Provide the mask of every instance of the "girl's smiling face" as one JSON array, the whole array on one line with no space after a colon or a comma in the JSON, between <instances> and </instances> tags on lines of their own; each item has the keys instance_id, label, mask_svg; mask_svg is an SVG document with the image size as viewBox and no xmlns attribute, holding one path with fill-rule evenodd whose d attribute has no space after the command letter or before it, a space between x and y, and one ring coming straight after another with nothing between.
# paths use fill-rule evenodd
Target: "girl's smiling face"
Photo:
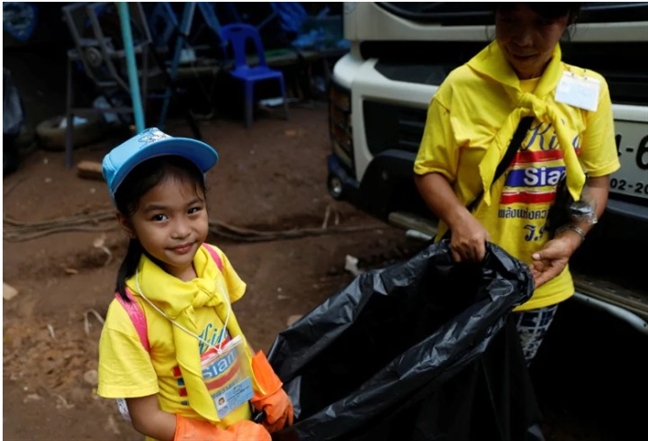
<instances>
[{"instance_id":1,"label":"girl's smiling face","mask_svg":"<svg viewBox=\"0 0 648 441\"><path fill-rule=\"evenodd\" d=\"M556 18L545 18L531 9L528 5L522 3L510 10L501 10L496 13L496 39L505 57L520 79L529 79L541 76L546 66L552 57L554 49L569 24L569 15Z\"/></svg>"},{"instance_id":2,"label":"girl's smiling face","mask_svg":"<svg viewBox=\"0 0 648 441\"><path fill-rule=\"evenodd\" d=\"M186 281L195 278L196 274L192 264L193 258L198 248L206 240L208 233L208 217L204 194L201 188L188 177L170 175L158 183L140 198L137 210L129 219L119 216L120 223L128 232L137 237L144 249L159 262L163 269L172 275Z\"/></svg>"}]
</instances>

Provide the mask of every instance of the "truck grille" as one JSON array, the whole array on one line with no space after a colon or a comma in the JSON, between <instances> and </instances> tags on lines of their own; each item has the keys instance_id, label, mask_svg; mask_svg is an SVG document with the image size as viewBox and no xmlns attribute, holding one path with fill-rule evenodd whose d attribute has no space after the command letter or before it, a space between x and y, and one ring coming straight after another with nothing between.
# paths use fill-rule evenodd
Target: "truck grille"
<instances>
[{"instance_id":1,"label":"truck grille","mask_svg":"<svg viewBox=\"0 0 648 441\"><path fill-rule=\"evenodd\" d=\"M351 98L349 90L331 81L329 89L329 129L331 140L333 153L347 166L351 175L355 176L354 169L352 131L351 112Z\"/></svg>"},{"instance_id":2,"label":"truck grille","mask_svg":"<svg viewBox=\"0 0 648 441\"><path fill-rule=\"evenodd\" d=\"M397 149L412 152L417 152L423 135L427 113L425 109L420 109L404 106L367 100L363 102L363 107L367 144L370 151L374 156L386 150Z\"/></svg>"}]
</instances>

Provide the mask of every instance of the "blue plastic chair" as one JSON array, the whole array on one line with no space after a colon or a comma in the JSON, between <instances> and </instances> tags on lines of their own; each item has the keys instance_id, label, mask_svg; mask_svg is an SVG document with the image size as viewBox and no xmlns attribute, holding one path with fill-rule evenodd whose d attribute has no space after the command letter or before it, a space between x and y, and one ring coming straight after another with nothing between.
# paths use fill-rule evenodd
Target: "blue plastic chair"
<instances>
[{"instance_id":1,"label":"blue plastic chair","mask_svg":"<svg viewBox=\"0 0 648 441\"><path fill-rule=\"evenodd\" d=\"M270 80L273 79L279 81L283 102L285 117L286 121L288 118L288 109L284 77L281 71L269 68L267 65L263 47L258 30L253 26L245 24L229 24L221 27L220 31L222 40L227 42L231 45L234 56L234 69L229 73L235 78L244 82L245 115L245 121L246 127L250 128L253 118L254 100L253 95L255 82ZM247 65L246 50L246 44L249 39L253 41L258 55L258 64L254 66Z\"/></svg>"}]
</instances>

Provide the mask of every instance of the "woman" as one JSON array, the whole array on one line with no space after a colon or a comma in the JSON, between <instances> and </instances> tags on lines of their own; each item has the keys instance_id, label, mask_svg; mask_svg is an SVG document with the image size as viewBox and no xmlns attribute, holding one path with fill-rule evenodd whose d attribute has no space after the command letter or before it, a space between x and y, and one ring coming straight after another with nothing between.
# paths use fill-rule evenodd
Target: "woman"
<instances>
[{"instance_id":1,"label":"woman","mask_svg":"<svg viewBox=\"0 0 648 441\"><path fill-rule=\"evenodd\" d=\"M495 243L529 266L535 279L536 289L530 300L516 308L518 328L527 362L532 360L555 313L558 304L573 295L574 287L567 263L597 219L592 218L563 225L551 238L545 228L547 213L555 197L557 184L565 172L569 193L578 201L585 192L598 218L607 204L609 176L620 167L615 146L612 110L608 88L604 78L595 72L561 62L560 39L575 21L579 8L578 3L506 3L495 6L496 39L467 63L451 72L434 96L429 108L426 128L414 167L416 185L428 206L440 220L438 238L450 230L452 256L458 262L479 262L484 257L486 240ZM502 158L520 121L526 115L534 118L507 172L493 183L495 170ZM472 212L465 208L476 199L477 203Z\"/></svg>"}]
</instances>

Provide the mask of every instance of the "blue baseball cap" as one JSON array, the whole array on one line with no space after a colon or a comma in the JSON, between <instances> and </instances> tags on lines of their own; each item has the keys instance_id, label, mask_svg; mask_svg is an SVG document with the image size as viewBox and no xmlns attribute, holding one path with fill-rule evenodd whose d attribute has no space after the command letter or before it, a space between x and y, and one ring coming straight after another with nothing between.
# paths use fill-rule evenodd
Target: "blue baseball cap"
<instances>
[{"instance_id":1,"label":"blue baseball cap","mask_svg":"<svg viewBox=\"0 0 648 441\"><path fill-rule=\"evenodd\" d=\"M204 174L218 162L218 155L214 148L203 142L194 139L181 137L173 137L163 132L157 128L153 127L143 131L111 150L104 158L102 164L102 172L108 186L113 203L115 193L128 174L138 165L147 160L156 157L170 155L177 155L192 161Z\"/></svg>"}]
</instances>

